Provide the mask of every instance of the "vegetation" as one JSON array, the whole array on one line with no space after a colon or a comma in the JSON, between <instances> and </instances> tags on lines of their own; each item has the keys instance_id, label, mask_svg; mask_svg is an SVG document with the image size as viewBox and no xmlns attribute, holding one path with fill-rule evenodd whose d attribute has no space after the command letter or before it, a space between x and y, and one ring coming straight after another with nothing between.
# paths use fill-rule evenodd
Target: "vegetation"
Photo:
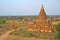
<instances>
[{"instance_id":1,"label":"vegetation","mask_svg":"<svg viewBox=\"0 0 60 40\"><path fill-rule=\"evenodd\" d=\"M1 26L0 26L1 29L3 27Z\"/></svg>"},{"instance_id":2,"label":"vegetation","mask_svg":"<svg viewBox=\"0 0 60 40\"><path fill-rule=\"evenodd\" d=\"M56 25L56 31L58 32L57 36L60 40L60 23Z\"/></svg>"},{"instance_id":3,"label":"vegetation","mask_svg":"<svg viewBox=\"0 0 60 40\"><path fill-rule=\"evenodd\" d=\"M35 32L31 32L25 29L21 28L20 30L17 30L11 33L11 34L16 35L18 35L24 37L31 37L36 36L36 33Z\"/></svg>"},{"instance_id":4,"label":"vegetation","mask_svg":"<svg viewBox=\"0 0 60 40\"><path fill-rule=\"evenodd\" d=\"M13 29L17 29L17 28L20 28L20 30L17 30L11 33L11 35L15 36L16 35L19 36L19 39L20 37L34 37L37 36L37 33L36 32L31 32L27 30L19 27L22 27L22 25L23 23L22 23L22 20L23 20L24 16L4 16L4 17L0 17L0 34L3 34L5 32L9 30L10 30L9 27L11 26L10 19L12 22L15 22L14 27ZM48 37L48 38L50 37L52 38L56 36L54 33L49 34L48 32L47 34L41 35L41 33L40 33L40 36ZM57 16L56 17L47 17L50 18L50 19L52 22L57 22L57 21L60 21L60 19L59 20ZM57 35L58 38L60 38L60 24L56 25L56 30L59 33ZM31 18L36 19L37 18L37 16L30 16ZM13 21L13 20L16 20L16 21ZM8 22L5 22L5 21L8 21ZM26 23L28 25L28 22ZM16 22L16 21L18 21ZM43 33L42 33L43 34ZM58 39L57 39L58 40Z\"/></svg>"},{"instance_id":5,"label":"vegetation","mask_svg":"<svg viewBox=\"0 0 60 40\"><path fill-rule=\"evenodd\" d=\"M0 19L0 24L3 23L5 23L5 20L4 19Z\"/></svg>"}]
</instances>

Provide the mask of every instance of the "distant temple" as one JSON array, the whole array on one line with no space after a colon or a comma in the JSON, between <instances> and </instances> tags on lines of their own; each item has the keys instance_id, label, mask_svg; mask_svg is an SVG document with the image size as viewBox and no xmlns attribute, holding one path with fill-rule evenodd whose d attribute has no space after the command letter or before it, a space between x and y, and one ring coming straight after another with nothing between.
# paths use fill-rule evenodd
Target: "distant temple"
<instances>
[{"instance_id":1,"label":"distant temple","mask_svg":"<svg viewBox=\"0 0 60 40\"><path fill-rule=\"evenodd\" d=\"M54 30L54 28L52 24L47 18L46 14L44 10L44 6L42 5L40 12L36 20L34 20L31 22L30 23L28 29L30 31L35 31L38 32L36 31L43 32L53 32Z\"/></svg>"}]
</instances>

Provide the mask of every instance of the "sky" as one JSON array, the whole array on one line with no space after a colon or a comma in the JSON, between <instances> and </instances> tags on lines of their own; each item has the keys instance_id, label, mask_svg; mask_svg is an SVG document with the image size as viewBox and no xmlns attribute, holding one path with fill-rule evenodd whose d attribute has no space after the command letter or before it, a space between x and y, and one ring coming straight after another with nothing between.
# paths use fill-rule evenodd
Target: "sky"
<instances>
[{"instance_id":1,"label":"sky","mask_svg":"<svg viewBox=\"0 0 60 40\"><path fill-rule=\"evenodd\" d=\"M42 4L44 5L44 8L47 15L60 15L60 0L0 0L0 16L11 16L15 15L13 16L22 15L38 15L40 11Z\"/></svg>"}]
</instances>

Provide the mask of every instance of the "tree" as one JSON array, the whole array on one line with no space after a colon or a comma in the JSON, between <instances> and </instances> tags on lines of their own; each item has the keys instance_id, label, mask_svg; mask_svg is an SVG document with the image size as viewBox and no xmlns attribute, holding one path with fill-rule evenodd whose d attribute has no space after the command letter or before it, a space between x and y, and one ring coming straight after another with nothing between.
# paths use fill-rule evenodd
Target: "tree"
<instances>
[{"instance_id":1,"label":"tree","mask_svg":"<svg viewBox=\"0 0 60 40\"><path fill-rule=\"evenodd\" d=\"M60 23L56 25L56 31L58 32L57 36L60 40Z\"/></svg>"},{"instance_id":2,"label":"tree","mask_svg":"<svg viewBox=\"0 0 60 40\"><path fill-rule=\"evenodd\" d=\"M56 25L56 31L60 32L60 23Z\"/></svg>"}]
</instances>

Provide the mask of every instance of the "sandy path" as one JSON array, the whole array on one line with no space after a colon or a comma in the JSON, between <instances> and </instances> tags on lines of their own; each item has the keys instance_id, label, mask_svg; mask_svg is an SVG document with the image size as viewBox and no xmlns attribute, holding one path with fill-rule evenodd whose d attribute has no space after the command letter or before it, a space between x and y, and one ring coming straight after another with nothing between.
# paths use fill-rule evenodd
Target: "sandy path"
<instances>
[{"instance_id":1,"label":"sandy path","mask_svg":"<svg viewBox=\"0 0 60 40\"><path fill-rule=\"evenodd\" d=\"M0 36L0 40L3 40L7 38L11 32L15 31L14 30L10 30L8 31L2 35Z\"/></svg>"}]
</instances>

